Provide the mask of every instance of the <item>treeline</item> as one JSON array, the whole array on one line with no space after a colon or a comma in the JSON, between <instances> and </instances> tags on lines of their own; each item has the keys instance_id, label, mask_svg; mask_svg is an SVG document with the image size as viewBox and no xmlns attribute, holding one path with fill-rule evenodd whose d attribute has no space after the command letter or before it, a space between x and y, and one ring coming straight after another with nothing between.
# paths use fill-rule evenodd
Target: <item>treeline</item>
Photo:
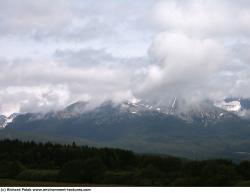
<instances>
[{"instance_id":1,"label":"treeline","mask_svg":"<svg viewBox=\"0 0 250 193\"><path fill-rule=\"evenodd\" d=\"M174 157L166 157L150 155L144 155L136 154L130 151L111 148L96 148L85 146L78 146L74 143L70 145L47 143L24 142L17 140L6 140L0 141L0 178L6 178L22 180L39 181L56 181L69 182L111 185L153 186L246 186L250 185L250 161L246 161L236 164L231 161L222 159L201 161L188 160Z\"/></svg>"}]
</instances>

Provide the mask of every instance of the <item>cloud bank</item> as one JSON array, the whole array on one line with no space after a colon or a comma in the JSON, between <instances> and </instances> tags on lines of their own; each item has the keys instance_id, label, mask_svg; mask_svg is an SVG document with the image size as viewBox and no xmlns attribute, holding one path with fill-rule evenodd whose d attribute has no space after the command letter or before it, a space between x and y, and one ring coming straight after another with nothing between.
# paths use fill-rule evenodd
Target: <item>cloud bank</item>
<instances>
[{"instance_id":1,"label":"cloud bank","mask_svg":"<svg viewBox=\"0 0 250 193\"><path fill-rule=\"evenodd\" d=\"M249 44L250 26L249 22L250 10L250 3L247 1L215 1L201 0L177 1L170 0L166 1L158 2L153 9L153 19L161 31L154 39L148 52L153 60L148 70L147 76L144 83L140 89L141 96L152 96L154 98L164 99L176 97L183 97L190 101L194 101L207 99L220 100L228 96L249 97L249 93L246 89L246 85L249 81Z\"/></svg>"},{"instance_id":2,"label":"cloud bank","mask_svg":"<svg viewBox=\"0 0 250 193\"><path fill-rule=\"evenodd\" d=\"M13 112L30 112L56 110L78 100L89 100L96 104L109 99L117 101L136 98L159 101L167 103L175 97L182 98L188 101L195 102L206 99L220 100L229 96L250 97L248 86L250 82L250 59L249 55L250 49L250 3L246 0L235 1L231 0L188 0L144 1L140 0L135 2L131 0L123 1L108 0L103 2L91 1L61 1L3 0L0 4L0 63L1 67L0 86L0 114L9 114Z\"/></svg>"}]
</instances>

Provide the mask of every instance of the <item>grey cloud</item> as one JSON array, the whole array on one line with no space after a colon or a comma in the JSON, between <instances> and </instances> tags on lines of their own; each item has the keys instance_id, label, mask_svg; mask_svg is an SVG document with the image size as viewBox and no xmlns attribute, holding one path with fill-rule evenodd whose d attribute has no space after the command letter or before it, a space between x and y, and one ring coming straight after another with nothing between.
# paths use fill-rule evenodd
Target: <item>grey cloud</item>
<instances>
[{"instance_id":1,"label":"grey cloud","mask_svg":"<svg viewBox=\"0 0 250 193\"><path fill-rule=\"evenodd\" d=\"M87 67L100 66L110 67L121 68L129 68L132 70L135 68L143 67L147 65L149 60L145 57L129 57L131 58L113 56L112 53L108 53L107 51L103 49L99 49L85 48L86 49L76 50L57 50L54 55L58 63L59 63L66 66L75 67L80 67L78 68L89 66Z\"/></svg>"},{"instance_id":2,"label":"grey cloud","mask_svg":"<svg viewBox=\"0 0 250 193\"><path fill-rule=\"evenodd\" d=\"M123 98L133 97L132 91L137 83L145 72L146 56L142 56L150 42L149 38L153 33L147 20L147 13L154 1L141 1L135 2L131 0L125 1L82 1L78 0L74 1L59 0L51 1L47 0L37 1L29 0L25 1L19 0L2 0L0 4L0 38L6 42L10 39L12 43L11 46L15 47L15 40L19 48L14 50L26 49L22 58L19 53L17 58L13 57L11 53L1 63L0 89L4 94L0 96L1 107L1 113L12 111L19 109L24 112L33 110L42 111L60 107L76 100L87 100L92 99L96 101L100 101L112 98L116 100ZM36 49L36 55L34 55L33 49ZM7 100L12 97L12 102ZM25 42L31 42L28 46ZM22 44L26 46L21 47Z\"/></svg>"},{"instance_id":3,"label":"grey cloud","mask_svg":"<svg viewBox=\"0 0 250 193\"><path fill-rule=\"evenodd\" d=\"M129 98L133 98L132 89L141 76L141 70L146 59L142 58L123 58L115 57L103 50L84 49L75 51L69 50L57 51L52 58L40 60L24 58L22 59L16 59L11 61L3 60L2 76L0 78L0 88L5 94L0 96L0 100L4 102L10 98L15 97L11 103L22 112L54 110L60 108L72 102L79 100L90 100L94 103L97 104L105 100L112 99L117 101ZM3 112L9 112L7 105L1 107ZM9 108L14 109L10 105ZM21 95L23 97L17 97Z\"/></svg>"},{"instance_id":4,"label":"grey cloud","mask_svg":"<svg viewBox=\"0 0 250 193\"><path fill-rule=\"evenodd\" d=\"M241 95L239 96L249 97L250 93L247 88L250 82L249 56L250 46L250 27L249 23L250 13L250 1L242 0L238 1L192 0L141 1L123 0L91 1L43 0L39 1L27 0L2 0L0 4L0 38L4 43L11 39L11 43L7 50L18 47L15 52L24 48L25 56L20 58L20 54L1 54L7 57L0 59L1 70L0 83L0 109L1 113L19 110L24 112L33 110L44 111L60 108L69 103L78 100L91 100L97 103L107 99L121 100L135 97L156 100L168 101L175 97L185 98L190 101L197 101L209 98L217 100L229 96Z\"/></svg>"},{"instance_id":5,"label":"grey cloud","mask_svg":"<svg viewBox=\"0 0 250 193\"><path fill-rule=\"evenodd\" d=\"M219 36L225 38L228 36L244 36L248 36L250 29L249 19L250 17L250 6L249 2L245 1L236 1L219 0L221 1L212 0L208 1L208 0L203 1L195 0L184 1L180 0L178 1L170 0L168 1L162 1L156 4L154 12L155 21L163 28L168 30L182 32L187 33L192 36L193 35L201 37L213 37Z\"/></svg>"},{"instance_id":6,"label":"grey cloud","mask_svg":"<svg viewBox=\"0 0 250 193\"><path fill-rule=\"evenodd\" d=\"M250 92L244 89L249 81L248 76L250 72L249 67L248 49L250 29L249 21L250 11L250 4L246 1L234 2L236 1L212 1L208 0L202 1L196 0L184 1L180 0L178 1L171 0L167 1L161 1L155 5L153 12L153 16L158 27L162 30L153 41L150 48L150 54L153 59L151 66L148 69L144 84L138 87L138 94L144 97L150 97L156 100L163 99L170 99L176 96L180 98L186 98L187 101L195 101L207 99L219 100L229 96L239 96L250 97Z\"/></svg>"},{"instance_id":7,"label":"grey cloud","mask_svg":"<svg viewBox=\"0 0 250 193\"><path fill-rule=\"evenodd\" d=\"M42 41L47 39L61 41L67 40L80 41L89 41L94 39L96 41L103 41L104 38L110 40L118 37L122 31L126 29L126 34L131 30L135 30L134 27L138 30L142 29L143 30L148 29L148 25L146 21L143 17L143 13L137 12L135 10L145 11L141 7L141 2L130 4L132 3L120 1L114 2L109 0L104 2L88 1L82 1L78 0L70 2L65 0L57 0L51 1L47 0L37 1L28 0L24 1L20 0L4 0L0 2L0 35L3 37L8 36L12 36L24 38L31 38ZM144 3L144 7L149 7L151 0L147 3Z\"/></svg>"}]
</instances>

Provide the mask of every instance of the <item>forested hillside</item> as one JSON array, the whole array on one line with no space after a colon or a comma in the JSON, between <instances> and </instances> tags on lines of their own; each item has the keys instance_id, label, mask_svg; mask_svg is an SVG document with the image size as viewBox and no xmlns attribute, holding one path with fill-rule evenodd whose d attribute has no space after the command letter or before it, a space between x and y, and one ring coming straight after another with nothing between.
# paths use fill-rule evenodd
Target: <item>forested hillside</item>
<instances>
[{"instance_id":1,"label":"forested hillside","mask_svg":"<svg viewBox=\"0 0 250 193\"><path fill-rule=\"evenodd\" d=\"M214 160L198 161L158 155L148 155L136 154L130 151L117 149L105 148L96 148L85 146L77 146L74 142L70 145L66 145L47 143L24 142L16 140L2 140L0 143L0 178L14 179L18 180L33 181L68 182L95 184L100 184L122 186L122 185L141 186L241 186L245 186L249 185L250 175L250 161L245 161L238 164L228 160Z\"/></svg>"}]
</instances>

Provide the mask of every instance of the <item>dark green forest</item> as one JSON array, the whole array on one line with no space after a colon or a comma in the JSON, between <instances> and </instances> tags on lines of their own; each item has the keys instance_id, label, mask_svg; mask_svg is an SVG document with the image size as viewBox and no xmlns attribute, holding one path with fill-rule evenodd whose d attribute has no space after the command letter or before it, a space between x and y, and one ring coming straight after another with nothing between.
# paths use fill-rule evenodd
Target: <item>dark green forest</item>
<instances>
[{"instance_id":1,"label":"dark green forest","mask_svg":"<svg viewBox=\"0 0 250 193\"><path fill-rule=\"evenodd\" d=\"M30 181L40 181L57 182L91 184L95 185L128 186L246 186L250 185L250 161L244 161L240 163L235 163L229 160L222 159L206 160L201 161L195 160L191 160L168 156L141 154L136 154L131 151L111 148L97 148L86 146L77 146L74 142L70 145L66 144L65 145L52 143L37 143L33 141L23 142L24 141L4 139L0 141L0 179L10 179Z\"/></svg>"}]
</instances>

